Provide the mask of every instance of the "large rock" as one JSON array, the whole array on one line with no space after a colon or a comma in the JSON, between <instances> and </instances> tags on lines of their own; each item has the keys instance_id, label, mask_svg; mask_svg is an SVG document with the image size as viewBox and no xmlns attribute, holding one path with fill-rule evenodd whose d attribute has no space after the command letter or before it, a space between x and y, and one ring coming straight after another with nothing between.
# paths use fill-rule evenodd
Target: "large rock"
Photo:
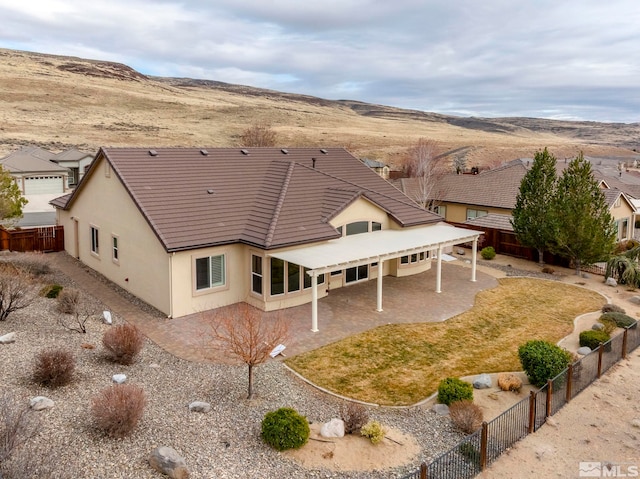
<instances>
[{"instance_id":1,"label":"large rock","mask_svg":"<svg viewBox=\"0 0 640 479\"><path fill-rule=\"evenodd\" d=\"M208 413L211 409L211 404L207 402L197 401L195 401L189 404L189 410L193 412Z\"/></svg>"},{"instance_id":2,"label":"large rock","mask_svg":"<svg viewBox=\"0 0 640 479\"><path fill-rule=\"evenodd\" d=\"M473 387L477 389L484 389L489 388L492 386L492 382L491 377L487 374L479 374L473 381Z\"/></svg>"},{"instance_id":3,"label":"large rock","mask_svg":"<svg viewBox=\"0 0 640 479\"><path fill-rule=\"evenodd\" d=\"M51 408L55 405L54 401L46 397L42 396L35 396L30 401L30 406L32 410L38 411Z\"/></svg>"},{"instance_id":4,"label":"large rock","mask_svg":"<svg viewBox=\"0 0 640 479\"><path fill-rule=\"evenodd\" d=\"M599 330L604 330L604 324L600 323L594 323L591 328L592 330L601 331Z\"/></svg>"},{"instance_id":5,"label":"large rock","mask_svg":"<svg viewBox=\"0 0 640 479\"><path fill-rule=\"evenodd\" d=\"M320 432L322 437L331 438L337 438L344 437L345 433L344 421L340 419L334 418L328 422L322 425Z\"/></svg>"},{"instance_id":6,"label":"large rock","mask_svg":"<svg viewBox=\"0 0 640 479\"><path fill-rule=\"evenodd\" d=\"M637 295L630 298L629 297L629 301L635 304L640 304L640 296L637 296Z\"/></svg>"},{"instance_id":7,"label":"large rock","mask_svg":"<svg viewBox=\"0 0 640 479\"><path fill-rule=\"evenodd\" d=\"M580 347L576 352L580 355L587 355L593 351L588 347L586 346L582 346L584 347Z\"/></svg>"},{"instance_id":8,"label":"large rock","mask_svg":"<svg viewBox=\"0 0 640 479\"><path fill-rule=\"evenodd\" d=\"M449 414L449 407L445 404L437 403L433 406L432 410L439 416L445 416Z\"/></svg>"},{"instance_id":9,"label":"large rock","mask_svg":"<svg viewBox=\"0 0 640 479\"><path fill-rule=\"evenodd\" d=\"M127 377L125 374L116 374L112 376L112 381L118 384L122 384L126 381Z\"/></svg>"},{"instance_id":10,"label":"large rock","mask_svg":"<svg viewBox=\"0 0 640 479\"><path fill-rule=\"evenodd\" d=\"M177 453L174 449L166 446L160 446L152 451L148 459L150 465L156 470L168 476L173 479L187 479L189 475L184 458Z\"/></svg>"},{"instance_id":11,"label":"large rock","mask_svg":"<svg viewBox=\"0 0 640 479\"><path fill-rule=\"evenodd\" d=\"M15 341L16 334L15 332L11 332L1 336L0 337L0 344L7 344L14 343Z\"/></svg>"},{"instance_id":12,"label":"large rock","mask_svg":"<svg viewBox=\"0 0 640 479\"><path fill-rule=\"evenodd\" d=\"M617 287L617 283L616 279L612 277L608 277L605 281L605 285L613 287Z\"/></svg>"}]
</instances>

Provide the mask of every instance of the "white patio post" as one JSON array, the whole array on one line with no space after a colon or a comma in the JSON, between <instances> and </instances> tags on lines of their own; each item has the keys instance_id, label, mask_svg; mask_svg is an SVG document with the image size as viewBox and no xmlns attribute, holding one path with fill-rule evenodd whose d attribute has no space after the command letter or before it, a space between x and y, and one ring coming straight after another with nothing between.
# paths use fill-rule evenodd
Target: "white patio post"
<instances>
[{"instance_id":1,"label":"white patio post","mask_svg":"<svg viewBox=\"0 0 640 479\"><path fill-rule=\"evenodd\" d=\"M314 270L311 273L312 303L312 325L311 332L319 332L318 325L318 303L317 280L317 274Z\"/></svg>"},{"instance_id":2,"label":"white patio post","mask_svg":"<svg viewBox=\"0 0 640 479\"><path fill-rule=\"evenodd\" d=\"M377 274L378 274L377 279L377 312L383 312L382 303L382 297L383 275L383 261L379 259L378 261Z\"/></svg>"},{"instance_id":3,"label":"white patio post","mask_svg":"<svg viewBox=\"0 0 640 479\"><path fill-rule=\"evenodd\" d=\"M439 246L437 252L437 266L436 287L436 293L441 293L441 285L442 263L442 246Z\"/></svg>"},{"instance_id":4,"label":"white patio post","mask_svg":"<svg viewBox=\"0 0 640 479\"><path fill-rule=\"evenodd\" d=\"M471 280L472 282L476 282L476 269L477 251L478 237L477 237L473 240L472 249L472 276Z\"/></svg>"}]
</instances>

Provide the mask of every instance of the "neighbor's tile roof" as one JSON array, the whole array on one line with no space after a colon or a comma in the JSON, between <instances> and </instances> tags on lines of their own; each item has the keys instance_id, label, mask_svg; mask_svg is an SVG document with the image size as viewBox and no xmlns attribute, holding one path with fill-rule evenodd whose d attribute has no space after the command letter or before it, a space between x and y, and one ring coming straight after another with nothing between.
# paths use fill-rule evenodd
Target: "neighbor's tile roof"
<instances>
[{"instance_id":1,"label":"neighbor's tile roof","mask_svg":"<svg viewBox=\"0 0 640 479\"><path fill-rule=\"evenodd\" d=\"M513 227L511 223L512 215L494 214L491 213L486 215L467 220L464 224L472 227L497 229L505 231L513 231Z\"/></svg>"},{"instance_id":2,"label":"neighbor's tile roof","mask_svg":"<svg viewBox=\"0 0 640 479\"><path fill-rule=\"evenodd\" d=\"M68 209L80 198L101 156L108 162L168 252L238 242L255 245L267 249L331 239L340 236L328 221L359 198L365 198L386 211L402 226L424 225L441 221L440 217L419 207L342 148L292 148L285 150L274 148L212 148L204 150L197 148L156 148L157 156L151 156L149 148L102 148L82 181L64 207Z\"/></svg>"},{"instance_id":3,"label":"neighbor's tile roof","mask_svg":"<svg viewBox=\"0 0 640 479\"><path fill-rule=\"evenodd\" d=\"M75 148L71 148L55 155L50 159L55 162L62 161L78 161L88 157L93 158L95 154L83 152Z\"/></svg>"},{"instance_id":4,"label":"neighbor's tile roof","mask_svg":"<svg viewBox=\"0 0 640 479\"><path fill-rule=\"evenodd\" d=\"M24 147L19 150L13 152L0 160L0 164L11 173L45 173L54 172L59 173L68 172L68 169L58 165L50 160L56 155L38 147Z\"/></svg>"}]
</instances>

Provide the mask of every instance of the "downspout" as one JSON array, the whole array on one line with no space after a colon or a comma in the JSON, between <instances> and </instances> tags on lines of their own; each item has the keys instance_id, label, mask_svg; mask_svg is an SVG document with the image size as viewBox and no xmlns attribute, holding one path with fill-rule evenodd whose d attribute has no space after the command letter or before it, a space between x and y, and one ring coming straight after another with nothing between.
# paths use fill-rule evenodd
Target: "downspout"
<instances>
[{"instance_id":1,"label":"downspout","mask_svg":"<svg viewBox=\"0 0 640 479\"><path fill-rule=\"evenodd\" d=\"M174 304L173 297L173 259L175 255L175 252L172 252L170 257L169 268L169 276L170 280L169 285L169 302L170 300L169 309L169 314L168 318L173 318L173 302Z\"/></svg>"}]
</instances>

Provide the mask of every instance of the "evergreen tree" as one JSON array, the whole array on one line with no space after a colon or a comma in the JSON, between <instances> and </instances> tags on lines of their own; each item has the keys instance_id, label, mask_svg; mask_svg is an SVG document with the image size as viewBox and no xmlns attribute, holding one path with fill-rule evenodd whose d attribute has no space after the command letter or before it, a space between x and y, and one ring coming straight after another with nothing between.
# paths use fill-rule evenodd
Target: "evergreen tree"
<instances>
[{"instance_id":1,"label":"evergreen tree","mask_svg":"<svg viewBox=\"0 0 640 479\"><path fill-rule=\"evenodd\" d=\"M22 216L22 209L28 202L22 195L20 190L16 182L7 170L0 166L0 221L5 222L20 219Z\"/></svg>"},{"instance_id":2,"label":"evergreen tree","mask_svg":"<svg viewBox=\"0 0 640 479\"><path fill-rule=\"evenodd\" d=\"M544 251L552 241L554 232L551 215L556 184L556 159L546 148L542 151L538 151L535 155L531 169L526 173L522 180L514 209L511 222L518 241L525 246L537 249L539 261L542 265Z\"/></svg>"},{"instance_id":3,"label":"evergreen tree","mask_svg":"<svg viewBox=\"0 0 640 479\"><path fill-rule=\"evenodd\" d=\"M580 274L581 266L592 264L597 261L606 261L615 247L616 233L614 221L611 215L604 195L593 175L591 165L580 153L568 166L558 180L554 202L554 242L552 248L554 252L571 260L576 269L576 274Z\"/></svg>"}]
</instances>

